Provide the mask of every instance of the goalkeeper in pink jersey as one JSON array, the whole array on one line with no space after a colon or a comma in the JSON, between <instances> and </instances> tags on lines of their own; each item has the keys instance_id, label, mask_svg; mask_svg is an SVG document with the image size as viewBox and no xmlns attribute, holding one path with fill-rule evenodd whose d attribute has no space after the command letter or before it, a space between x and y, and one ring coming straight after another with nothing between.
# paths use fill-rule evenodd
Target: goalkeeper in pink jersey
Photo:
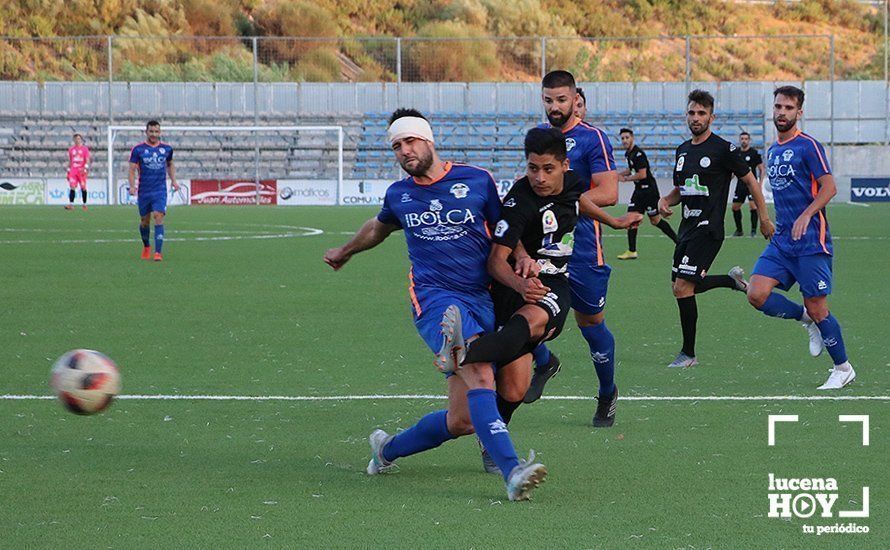
<instances>
[{"instance_id":1,"label":"goalkeeper in pink jersey","mask_svg":"<svg viewBox=\"0 0 890 550\"><path fill-rule=\"evenodd\" d=\"M69 184L69 203L65 208L71 211L76 195L76 187L80 187L83 204L82 208L86 211L87 193L86 185L90 159L90 151L83 143L83 137L79 134L73 134L74 144L68 151L69 163L67 175L67 180Z\"/></svg>"}]
</instances>

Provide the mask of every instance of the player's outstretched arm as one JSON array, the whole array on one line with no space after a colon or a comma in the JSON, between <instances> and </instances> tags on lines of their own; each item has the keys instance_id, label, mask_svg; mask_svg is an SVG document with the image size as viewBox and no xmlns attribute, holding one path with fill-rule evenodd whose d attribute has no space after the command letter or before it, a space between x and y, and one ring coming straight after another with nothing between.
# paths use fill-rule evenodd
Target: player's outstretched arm
<instances>
[{"instance_id":1,"label":"player's outstretched arm","mask_svg":"<svg viewBox=\"0 0 890 550\"><path fill-rule=\"evenodd\" d=\"M579 210L581 214L607 225L615 229L625 229L639 224L642 219L642 214L632 212L619 218L615 218L597 204L592 196L595 189L592 189L582 194L579 200Z\"/></svg>"},{"instance_id":2,"label":"player's outstretched arm","mask_svg":"<svg viewBox=\"0 0 890 550\"><path fill-rule=\"evenodd\" d=\"M375 217L365 222L355 235L344 245L340 247L329 249L324 256L324 261L335 270L339 270L355 254L374 247L381 243L393 232L399 228L394 225L384 224Z\"/></svg>"},{"instance_id":3,"label":"player's outstretched arm","mask_svg":"<svg viewBox=\"0 0 890 550\"><path fill-rule=\"evenodd\" d=\"M130 194L134 196L138 195L138 186L136 182L136 175L138 168L138 164L130 162L129 167L128 180L129 184Z\"/></svg>"},{"instance_id":4,"label":"player's outstretched arm","mask_svg":"<svg viewBox=\"0 0 890 550\"><path fill-rule=\"evenodd\" d=\"M815 214L823 209L837 193L835 180L831 174L825 174L817 179L819 186L819 190L813 201L796 220L792 228L792 239L796 241L800 239L806 234L810 221Z\"/></svg>"},{"instance_id":5,"label":"player's outstretched arm","mask_svg":"<svg viewBox=\"0 0 890 550\"><path fill-rule=\"evenodd\" d=\"M771 239L775 230L774 226L770 218L763 194L761 185L755 177L753 173L751 171L745 176L740 179L747 187L757 208L758 215L760 222L760 230L763 236L767 239Z\"/></svg>"},{"instance_id":6,"label":"player's outstretched arm","mask_svg":"<svg viewBox=\"0 0 890 550\"><path fill-rule=\"evenodd\" d=\"M502 284L511 288L521 295L527 303L534 303L543 299L550 290L537 277L525 278L521 277L515 273L513 268L507 261L513 251L510 247L494 243L492 247L487 264L488 271L493 278Z\"/></svg>"}]
</instances>

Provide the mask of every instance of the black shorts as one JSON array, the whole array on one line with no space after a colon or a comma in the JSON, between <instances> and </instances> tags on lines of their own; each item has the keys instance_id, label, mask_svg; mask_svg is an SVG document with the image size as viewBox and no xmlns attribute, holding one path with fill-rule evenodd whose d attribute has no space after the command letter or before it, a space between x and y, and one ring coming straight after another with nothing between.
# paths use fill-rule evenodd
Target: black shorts
<instances>
[{"instance_id":1,"label":"black shorts","mask_svg":"<svg viewBox=\"0 0 890 550\"><path fill-rule=\"evenodd\" d=\"M677 244L675 249L672 270L672 282L678 278L698 283L706 276L722 245L723 238L714 238L706 233L700 233L687 240L682 240Z\"/></svg>"},{"instance_id":2,"label":"black shorts","mask_svg":"<svg viewBox=\"0 0 890 550\"><path fill-rule=\"evenodd\" d=\"M650 184L645 187L636 187L629 202L627 212L633 212L644 213L651 217L659 215L658 208L658 201L660 196L657 185Z\"/></svg>"},{"instance_id":3,"label":"black shorts","mask_svg":"<svg viewBox=\"0 0 890 550\"><path fill-rule=\"evenodd\" d=\"M541 342L554 339L561 333L571 307L571 293L569 281L565 275L539 275L541 282L551 289L544 299L534 304L544 310L548 316L548 320L543 338L530 343L526 352L530 352ZM499 327L504 325L526 302L518 292L495 281L492 283L491 294L494 305L496 323Z\"/></svg>"},{"instance_id":4,"label":"black shorts","mask_svg":"<svg viewBox=\"0 0 890 550\"><path fill-rule=\"evenodd\" d=\"M735 193L732 202L735 203L743 203L750 199L753 199L752 195L749 192L748 186L742 181L736 181Z\"/></svg>"}]
</instances>

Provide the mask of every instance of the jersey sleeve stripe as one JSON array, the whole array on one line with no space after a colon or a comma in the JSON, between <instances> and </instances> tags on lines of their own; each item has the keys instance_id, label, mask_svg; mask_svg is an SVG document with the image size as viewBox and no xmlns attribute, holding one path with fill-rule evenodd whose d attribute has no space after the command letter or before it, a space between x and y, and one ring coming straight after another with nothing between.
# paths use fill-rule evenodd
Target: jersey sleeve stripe
<instances>
[{"instance_id":1,"label":"jersey sleeve stripe","mask_svg":"<svg viewBox=\"0 0 890 550\"><path fill-rule=\"evenodd\" d=\"M824 159L817 141L813 138L801 132L800 136L808 140L813 146L821 163L822 167L825 172L830 172L830 171Z\"/></svg>"},{"instance_id":2,"label":"jersey sleeve stripe","mask_svg":"<svg viewBox=\"0 0 890 550\"><path fill-rule=\"evenodd\" d=\"M598 138L600 142L603 155L603 159L604 159L607 171L610 171L614 169L609 162L609 156L604 142L603 135L601 130L597 128L593 128L596 132Z\"/></svg>"}]
</instances>

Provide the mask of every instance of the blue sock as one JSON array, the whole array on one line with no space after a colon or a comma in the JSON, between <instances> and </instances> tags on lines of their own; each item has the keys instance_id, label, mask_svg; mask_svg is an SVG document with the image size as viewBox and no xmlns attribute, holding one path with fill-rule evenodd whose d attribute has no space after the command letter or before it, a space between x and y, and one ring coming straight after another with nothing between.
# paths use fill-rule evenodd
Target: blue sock
<instances>
[{"instance_id":1,"label":"blue sock","mask_svg":"<svg viewBox=\"0 0 890 550\"><path fill-rule=\"evenodd\" d=\"M161 253L162 248L164 240L164 233L165 235L164 225L155 225L155 253Z\"/></svg>"},{"instance_id":2,"label":"blue sock","mask_svg":"<svg viewBox=\"0 0 890 550\"><path fill-rule=\"evenodd\" d=\"M546 367L550 361L551 357L551 353L545 344L541 343L532 352L536 368L540 368L542 369Z\"/></svg>"},{"instance_id":3,"label":"blue sock","mask_svg":"<svg viewBox=\"0 0 890 550\"><path fill-rule=\"evenodd\" d=\"M479 388L467 391L467 396L471 419L476 433L483 445L500 469L505 480L507 479L513 468L519 464L518 458L506 425L498 412L495 391L489 389Z\"/></svg>"},{"instance_id":4,"label":"blue sock","mask_svg":"<svg viewBox=\"0 0 890 550\"><path fill-rule=\"evenodd\" d=\"M440 446L444 442L456 438L447 430L446 416L447 410L440 410L423 416L414 426L397 434L384 448L382 453L385 460L392 461L398 458L411 455Z\"/></svg>"},{"instance_id":5,"label":"blue sock","mask_svg":"<svg viewBox=\"0 0 890 550\"><path fill-rule=\"evenodd\" d=\"M602 398L611 396L615 392L614 375L614 357L615 343L614 338L604 322L596 325L584 327L580 327L580 331L588 343L591 355L599 381L599 394Z\"/></svg>"},{"instance_id":6,"label":"blue sock","mask_svg":"<svg viewBox=\"0 0 890 550\"><path fill-rule=\"evenodd\" d=\"M140 223L139 229L144 248L149 246L150 230L150 226L143 227Z\"/></svg>"},{"instance_id":7,"label":"blue sock","mask_svg":"<svg viewBox=\"0 0 890 550\"><path fill-rule=\"evenodd\" d=\"M771 292L764 304L758 309L766 315L781 318L785 318L797 320L801 320L803 315L804 309L802 305L794 303L783 295L775 292Z\"/></svg>"},{"instance_id":8,"label":"blue sock","mask_svg":"<svg viewBox=\"0 0 890 550\"><path fill-rule=\"evenodd\" d=\"M843 340L840 326L836 318L830 314L823 321L816 323L819 329L823 339L825 346L835 365L839 365L845 363L848 359Z\"/></svg>"}]
</instances>

